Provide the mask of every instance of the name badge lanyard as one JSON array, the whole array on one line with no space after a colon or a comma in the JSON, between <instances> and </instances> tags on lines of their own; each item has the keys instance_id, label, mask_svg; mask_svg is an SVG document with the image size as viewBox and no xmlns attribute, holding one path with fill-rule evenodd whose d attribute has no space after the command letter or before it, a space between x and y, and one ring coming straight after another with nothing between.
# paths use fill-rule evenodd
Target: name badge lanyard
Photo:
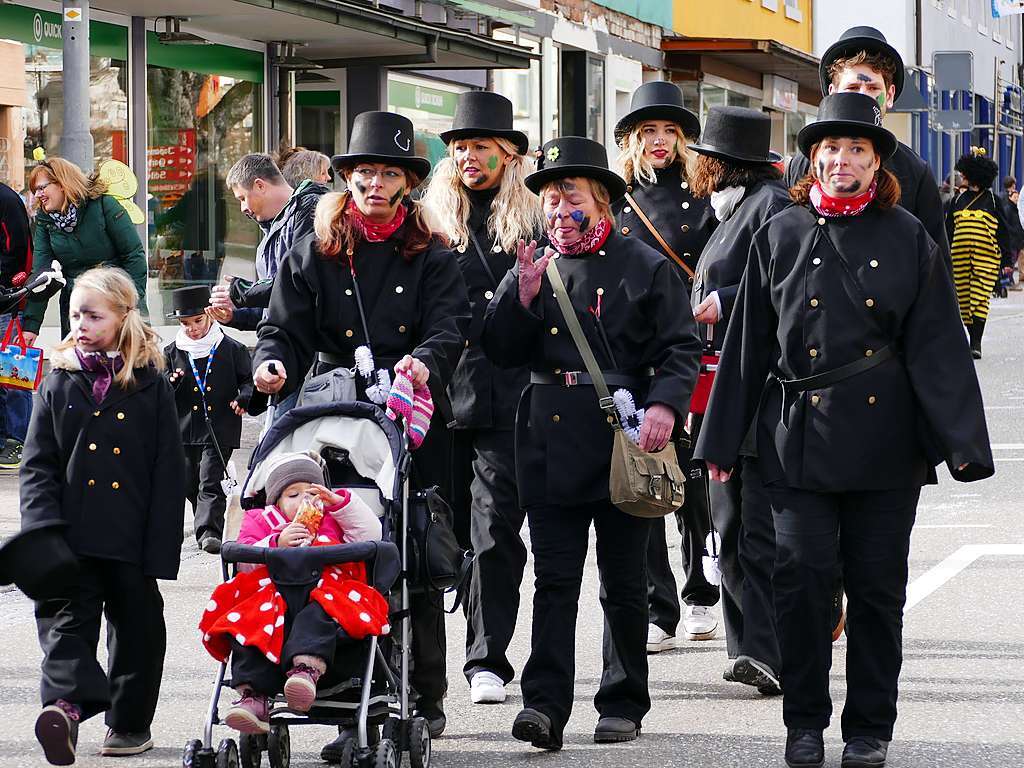
<instances>
[{"instance_id":1,"label":"name badge lanyard","mask_svg":"<svg viewBox=\"0 0 1024 768\"><path fill-rule=\"evenodd\" d=\"M188 356L189 362L194 379L199 390L203 410L203 414L209 436L221 462L222 467L226 468L227 464L211 423L209 415L209 409L206 398L206 384L213 366L218 345L211 347L206 368L201 378L194 360L190 353Z\"/></svg>"}]
</instances>

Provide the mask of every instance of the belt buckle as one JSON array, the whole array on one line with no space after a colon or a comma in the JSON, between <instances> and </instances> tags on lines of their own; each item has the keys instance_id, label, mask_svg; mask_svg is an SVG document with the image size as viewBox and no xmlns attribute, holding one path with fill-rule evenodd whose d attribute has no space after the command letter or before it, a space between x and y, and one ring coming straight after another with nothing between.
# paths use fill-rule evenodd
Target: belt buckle
<instances>
[{"instance_id":1,"label":"belt buckle","mask_svg":"<svg viewBox=\"0 0 1024 768\"><path fill-rule=\"evenodd\" d=\"M579 372L575 371L567 371L563 374L564 378L564 386L568 387L577 386L578 384L578 378Z\"/></svg>"}]
</instances>

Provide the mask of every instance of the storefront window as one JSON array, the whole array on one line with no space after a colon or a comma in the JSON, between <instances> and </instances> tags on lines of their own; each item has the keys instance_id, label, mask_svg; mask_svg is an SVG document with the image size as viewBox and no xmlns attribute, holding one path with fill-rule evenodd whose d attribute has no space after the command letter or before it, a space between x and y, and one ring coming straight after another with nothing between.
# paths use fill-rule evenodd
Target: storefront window
<instances>
[{"instance_id":1,"label":"storefront window","mask_svg":"<svg viewBox=\"0 0 1024 768\"><path fill-rule=\"evenodd\" d=\"M331 156L338 153L337 142L339 129L341 122L340 92L335 90L296 91L296 127L297 145Z\"/></svg>"},{"instance_id":2,"label":"storefront window","mask_svg":"<svg viewBox=\"0 0 1024 768\"><path fill-rule=\"evenodd\" d=\"M541 61L535 60L530 63L529 69L509 69L493 71L493 90L509 98L513 105L513 128L525 132L534 147L541 145ZM521 36L517 41L515 36L501 31L497 31L493 34L496 39L514 42L531 50L536 53L540 53L540 43Z\"/></svg>"},{"instance_id":3,"label":"storefront window","mask_svg":"<svg viewBox=\"0 0 1024 768\"><path fill-rule=\"evenodd\" d=\"M440 133L450 129L454 119L458 95L468 89L462 86L434 81L410 75L392 73L388 73L388 110L408 117L414 125L416 150L417 155L427 157L433 166L446 154L446 147L439 137Z\"/></svg>"},{"instance_id":4,"label":"storefront window","mask_svg":"<svg viewBox=\"0 0 1024 768\"><path fill-rule=\"evenodd\" d=\"M783 154L788 155L793 155L797 153L799 149L797 141L798 134L807 123L807 115L800 112L786 113L785 120L786 123L785 130L786 139Z\"/></svg>"},{"instance_id":5,"label":"storefront window","mask_svg":"<svg viewBox=\"0 0 1024 768\"><path fill-rule=\"evenodd\" d=\"M602 59L591 57L588 59L587 100L587 136L596 142L604 142L604 63Z\"/></svg>"},{"instance_id":6,"label":"storefront window","mask_svg":"<svg viewBox=\"0 0 1024 768\"><path fill-rule=\"evenodd\" d=\"M182 286L216 283L221 274L253 275L255 248L261 235L258 226L243 215L225 183L226 173L239 158L260 148L263 54L216 45L186 50L179 46L160 45L151 34L149 42L147 149L149 205L148 228L151 276L149 295L151 316L161 319L170 306L170 292Z\"/></svg>"}]
</instances>

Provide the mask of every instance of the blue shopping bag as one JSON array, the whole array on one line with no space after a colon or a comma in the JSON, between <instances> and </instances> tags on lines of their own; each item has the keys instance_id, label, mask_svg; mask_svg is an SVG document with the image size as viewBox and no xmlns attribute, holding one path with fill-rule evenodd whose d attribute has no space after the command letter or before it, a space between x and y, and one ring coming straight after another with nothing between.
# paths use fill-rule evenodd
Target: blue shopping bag
<instances>
[{"instance_id":1,"label":"blue shopping bag","mask_svg":"<svg viewBox=\"0 0 1024 768\"><path fill-rule=\"evenodd\" d=\"M0 386L7 388L33 391L38 388L43 374L43 352L41 348L29 346L24 338L21 324L17 317L12 317L0 343Z\"/></svg>"}]
</instances>

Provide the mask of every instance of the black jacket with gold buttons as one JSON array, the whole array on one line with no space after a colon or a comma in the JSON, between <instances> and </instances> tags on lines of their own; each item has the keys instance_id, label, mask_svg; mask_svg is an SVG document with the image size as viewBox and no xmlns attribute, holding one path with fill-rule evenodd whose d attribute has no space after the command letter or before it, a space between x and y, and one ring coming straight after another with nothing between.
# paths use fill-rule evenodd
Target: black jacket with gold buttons
<instances>
[{"instance_id":1,"label":"black jacket with gold buttons","mask_svg":"<svg viewBox=\"0 0 1024 768\"><path fill-rule=\"evenodd\" d=\"M815 491L836 492L909 488L935 481L935 465L946 460L955 479L969 481L989 477L994 470L979 385L960 320L952 281L941 251L917 219L899 206L884 211L873 205L859 216L825 219L806 206L793 206L773 219L756 233L731 323L695 455L727 469L734 466L741 441L757 413L757 442L764 482ZM878 366L823 387L792 387L785 395L777 379L792 381L828 372L876 354L889 345L897 353Z\"/></svg>"},{"instance_id":2,"label":"black jacket with gold buttons","mask_svg":"<svg viewBox=\"0 0 1024 768\"><path fill-rule=\"evenodd\" d=\"M696 198L690 190L689 183L682 178L680 164L676 163L665 169L656 169L657 184L634 183L627 189L661 236L690 269L695 272L700 255L716 227L717 220L707 198ZM664 249L636 212L635 207L622 198L613 205L617 226L621 234L639 239L663 254ZM688 291L692 288L693 279L677 265Z\"/></svg>"},{"instance_id":3,"label":"black jacket with gold buttons","mask_svg":"<svg viewBox=\"0 0 1024 768\"><path fill-rule=\"evenodd\" d=\"M682 427L696 377L700 348L686 294L677 269L648 245L613 231L596 253L557 257L557 264L580 323L603 371L643 376L646 368L654 368L654 376L644 378L644 385L630 390L639 409L661 402L675 410L677 427ZM530 384L522 395L516 421L516 471L521 504L525 507L544 505L574 505L607 499L613 433L592 386L563 386L559 384ZM488 357L501 366L528 366L532 372L562 375L586 370L562 316L547 277L543 277L539 295L528 310L518 298L518 267L507 274L486 311L482 341Z\"/></svg>"},{"instance_id":4,"label":"black jacket with gold buttons","mask_svg":"<svg viewBox=\"0 0 1024 768\"><path fill-rule=\"evenodd\" d=\"M201 445L210 443L209 431L203 414L204 408L209 417L218 445L223 449L234 449L240 446L242 420L229 406L234 399L244 408L248 408L253 392L253 386L250 354L245 345L225 334L214 354L213 368L207 377L206 369L209 358L203 358L195 361L197 373L206 386L205 399L200 391L191 368L188 354L178 349L173 341L164 350L168 374L180 368L185 374L173 384L180 431L186 445Z\"/></svg>"},{"instance_id":5,"label":"black jacket with gold buttons","mask_svg":"<svg viewBox=\"0 0 1024 768\"><path fill-rule=\"evenodd\" d=\"M68 539L73 551L79 555L139 564L146 576L163 579L177 578L183 534L185 489L185 461L172 391L166 377L154 369L136 369L134 386L126 390L113 383L101 404L94 403L90 377L81 370L73 350L53 354L53 367L36 393L20 474L22 525L44 520L61 519L69 523Z\"/></svg>"},{"instance_id":6,"label":"black jacket with gold buttons","mask_svg":"<svg viewBox=\"0 0 1024 768\"><path fill-rule=\"evenodd\" d=\"M370 345L377 368L391 368L408 353L422 361L430 371L429 384L436 409L448 403L446 389L465 347L464 340L471 315L461 270L451 251L437 242L407 261L400 252L402 228L390 238L382 242L359 242L352 257L366 318ZM277 359L286 366L287 380L281 394L285 396L298 389L318 352L334 357L347 367L354 366L354 349L368 343L357 305L352 274L347 258L327 258L321 254L315 236L308 236L295 243L280 267L272 292L267 316L260 326L252 367Z\"/></svg>"},{"instance_id":7,"label":"black jacket with gold buttons","mask_svg":"<svg viewBox=\"0 0 1024 768\"><path fill-rule=\"evenodd\" d=\"M456 428L469 429L512 429L519 398L529 379L529 371L525 368L499 370L486 357L480 342L485 311L500 282L515 263L516 257L501 250L487 229L487 221L497 189L484 192L469 192L473 207L469 222L487 265L486 270L473 243L458 247L455 251L466 285L472 315L466 340L466 348L449 386Z\"/></svg>"}]
</instances>

